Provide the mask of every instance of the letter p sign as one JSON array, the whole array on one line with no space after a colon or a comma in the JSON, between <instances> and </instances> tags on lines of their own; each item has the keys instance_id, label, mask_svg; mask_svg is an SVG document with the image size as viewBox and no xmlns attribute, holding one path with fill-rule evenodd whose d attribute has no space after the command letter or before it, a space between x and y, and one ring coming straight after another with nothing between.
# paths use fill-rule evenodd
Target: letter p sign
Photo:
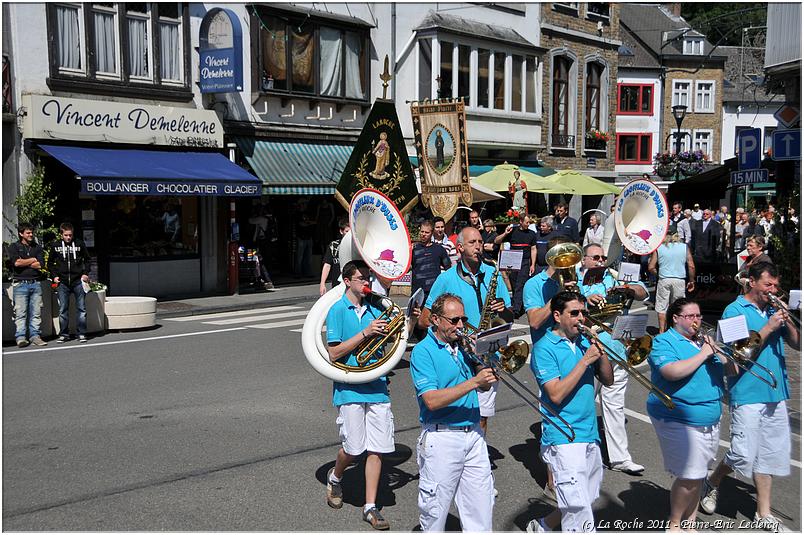
<instances>
[{"instance_id":1,"label":"letter p sign","mask_svg":"<svg viewBox=\"0 0 804 535\"><path fill-rule=\"evenodd\" d=\"M738 133L738 170L754 170L760 168L761 150L760 144L761 134L761 129L747 129Z\"/></svg>"}]
</instances>

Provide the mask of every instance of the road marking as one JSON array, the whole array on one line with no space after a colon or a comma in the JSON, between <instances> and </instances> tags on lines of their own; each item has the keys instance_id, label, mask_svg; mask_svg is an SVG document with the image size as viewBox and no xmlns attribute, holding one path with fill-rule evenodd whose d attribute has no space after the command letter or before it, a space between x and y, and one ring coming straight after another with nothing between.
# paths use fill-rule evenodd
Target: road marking
<instances>
[{"instance_id":1,"label":"road marking","mask_svg":"<svg viewBox=\"0 0 804 535\"><path fill-rule=\"evenodd\" d=\"M96 347L103 346L150 341L209 334L213 334L232 331L245 330L245 327L232 327L234 328L220 329L189 333L176 334L143 338L95 343L67 346L48 347L39 349L27 349L7 352L3 352L3 355L28 354L35 352L41 352L76 349L91 349Z\"/></svg>"},{"instance_id":2,"label":"road marking","mask_svg":"<svg viewBox=\"0 0 804 535\"><path fill-rule=\"evenodd\" d=\"M195 315L173 318L165 318L164 321L178 322L199 321L204 321L212 319L227 318L272 312L279 312L289 310L297 310L301 307L288 305L286 306L280 306L245 310L226 312Z\"/></svg>"},{"instance_id":3,"label":"road marking","mask_svg":"<svg viewBox=\"0 0 804 535\"><path fill-rule=\"evenodd\" d=\"M296 311L286 312L275 314L271 314L252 316L239 317L233 318L210 321L205 321L202 323L213 325L228 325L242 323L250 323L262 321L266 321L296 316L306 316L310 312L306 310L298 310Z\"/></svg>"},{"instance_id":4,"label":"road marking","mask_svg":"<svg viewBox=\"0 0 804 535\"><path fill-rule=\"evenodd\" d=\"M305 323L306 318L301 319L291 320L285 321L254 325L249 325L245 327L251 328L262 329L270 329L291 326L301 325Z\"/></svg>"}]
</instances>

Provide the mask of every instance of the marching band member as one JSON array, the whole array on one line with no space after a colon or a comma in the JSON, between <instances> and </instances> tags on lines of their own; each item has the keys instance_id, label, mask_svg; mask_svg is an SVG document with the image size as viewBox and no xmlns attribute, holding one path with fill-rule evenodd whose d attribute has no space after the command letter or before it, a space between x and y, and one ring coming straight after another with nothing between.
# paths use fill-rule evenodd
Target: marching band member
<instances>
[{"instance_id":1,"label":"marching band member","mask_svg":"<svg viewBox=\"0 0 804 535\"><path fill-rule=\"evenodd\" d=\"M620 366L614 366L614 383L610 386L601 386L600 393L602 412L610 469L634 475L641 475L645 467L634 462L628 448L628 438L625 427L625 395L629 375L627 371ZM604 271L603 280L599 283L583 285L584 277L589 269L604 267L607 259L601 246L593 243L583 247L584 253L578 275L580 293L585 296L590 303L605 303L607 292L615 287L633 291L637 298L643 299L648 296L646 288L640 283L619 284L608 270ZM619 353L622 360L628 361L624 346L618 340L613 340L608 332L599 332L601 340Z\"/></svg>"},{"instance_id":2,"label":"marching band member","mask_svg":"<svg viewBox=\"0 0 804 535\"><path fill-rule=\"evenodd\" d=\"M434 300L444 293L454 293L462 299L469 322L475 326L479 326L494 268L483 262L483 241L479 231L470 226L462 230L458 236L457 244L459 260L453 267L439 275L433 285L419 319L419 327L427 328ZM496 299L491 300L490 311L502 314L510 322L513 318L510 310L511 300L501 275L497 276ZM495 406L497 386L485 392L480 393L481 426L485 432L487 428L487 419L495 414Z\"/></svg>"},{"instance_id":3,"label":"marching band member","mask_svg":"<svg viewBox=\"0 0 804 535\"><path fill-rule=\"evenodd\" d=\"M543 421L540 453L543 461L550 467L555 481L558 509L545 517L531 520L526 527L529 532L554 531L560 522L562 531L595 531L592 503L598 497L602 478L602 463L598 439L598 432L594 398L594 380L596 376L603 385L611 385L613 380L612 366L599 347L580 334L579 328L585 312L585 298L576 292L560 292L550 302L554 325L533 348L531 356L531 368L541 389L542 403L551 403L575 431L575 441L571 442L557 430Z\"/></svg>"},{"instance_id":4,"label":"marching band member","mask_svg":"<svg viewBox=\"0 0 804 535\"><path fill-rule=\"evenodd\" d=\"M488 390L497 380L490 368L481 368L475 373L475 364L458 343L457 329L463 328L468 319L461 299L452 293L442 293L430 305L428 317L432 324L425 337L412 351L410 362L411 375L420 409L421 434L418 441L417 456L419 471L419 488L418 501L421 531L443 531L451 504L454 498L464 531L492 531L493 491L493 480L484 432L480 426L480 412L477 391Z\"/></svg>"},{"instance_id":5,"label":"marching band member","mask_svg":"<svg viewBox=\"0 0 804 535\"><path fill-rule=\"evenodd\" d=\"M647 408L661 447L665 469L676 478L671 488L670 499L670 532L695 527L686 523L695 521L697 503L702 482L706 476L708 464L715 459L719 441L720 402L723 392L723 364L715 357L711 339L697 340L701 320L700 307L695 301L680 297L670 305L667 316L669 330L655 337L649 360L651 368L651 382L671 397L676 408L669 410L652 391L647 398Z\"/></svg>"},{"instance_id":6,"label":"marching band member","mask_svg":"<svg viewBox=\"0 0 804 535\"><path fill-rule=\"evenodd\" d=\"M790 430L786 402L790 396L788 376L784 352L784 341L793 347L798 347L800 340L799 332L784 310L773 311L769 305L768 293L777 293L779 289L779 272L771 263L757 263L748 269L748 291L725 308L723 318L742 316L746 318L748 329L759 332L762 340L761 350L756 358L756 362L768 368L778 380L775 390L752 375L744 372L729 379L731 425L730 423L731 445L724 458L705 483L705 490L701 499L701 510L709 514L713 513L717 505L718 487L725 476L735 470L745 478L752 478L757 490L757 510L754 517L757 528L778 532L789 531L771 512L771 490L773 476L787 476L790 472Z\"/></svg>"},{"instance_id":7,"label":"marching band member","mask_svg":"<svg viewBox=\"0 0 804 535\"><path fill-rule=\"evenodd\" d=\"M327 474L327 502L330 507L338 509L343 505L341 481L345 470L358 456L367 451L365 466L365 503L362 518L375 529L387 530L390 526L376 507L376 497L381 472L382 454L394 452L393 421L386 378L381 377L373 381L360 384L333 382L333 405L338 408L338 422L342 446L338 452L335 465ZM326 322L327 330L328 353L332 362L345 361L347 365L357 366L356 349L364 339L383 334L388 322L379 318L383 312L362 298L370 280L370 270L364 261L351 261L343 267L342 275L346 289L343 297L332 306L328 313Z\"/></svg>"},{"instance_id":8,"label":"marching band member","mask_svg":"<svg viewBox=\"0 0 804 535\"><path fill-rule=\"evenodd\" d=\"M554 277L556 269L549 265L545 270L530 278L525 285L523 293L524 299L524 305L527 315L531 333L531 340L533 347L553 325L552 315L550 309L550 299L560 291L559 284ZM569 239L562 235L549 240L547 247L548 251L558 244L569 242ZM565 289L576 288L576 282L572 281L565 284Z\"/></svg>"}]
</instances>

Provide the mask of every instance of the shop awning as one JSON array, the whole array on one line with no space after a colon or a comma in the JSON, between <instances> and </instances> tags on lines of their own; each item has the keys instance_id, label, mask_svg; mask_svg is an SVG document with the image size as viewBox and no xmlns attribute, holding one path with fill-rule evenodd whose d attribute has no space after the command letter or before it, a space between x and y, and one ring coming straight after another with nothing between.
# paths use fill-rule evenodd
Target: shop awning
<instances>
[{"instance_id":1,"label":"shop awning","mask_svg":"<svg viewBox=\"0 0 804 535\"><path fill-rule=\"evenodd\" d=\"M70 146L40 145L42 149L74 171L81 181L81 192L96 195L129 195L260 196L261 184L258 179L219 153L162 151L154 150L93 148Z\"/></svg>"},{"instance_id":2,"label":"shop awning","mask_svg":"<svg viewBox=\"0 0 804 535\"><path fill-rule=\"evenodd\" d=\"M275 195L333 195L338 182L352 152L353 145L255 140L250 137L237 137L236 142L254 171L263 183L264 193Z\"/></svg>"},{"instance_id":3,"label":"shop awning","mask_svg":"<svg viewBox=\"0 0 804 535\"><path fill-rule=\"evenodd\" d=\"M731 158L724 161L723 165L708 170L698 175L680 180L669 185L666 195L668 202L685 201L702 201L718 200L724 197L726 190L729 186L730 173L737 170L737 158Z\"/></svg>"},{"instance_id":4,"label":"shop awning","mask_svg":"<svg viewBox=\"0 0 804 535\"><path fill-rule=\"evenodd\" d=\"M556 170L549 167L520 165L519 169L523 170L542 177L546 177L556 173ZM470 178L474 178L492 170L496 166L492 165L479 165L470 164ZM418 158L414 156L410 156L409 158L413 167L418 167Z\"/></svg>"}]
</instances>

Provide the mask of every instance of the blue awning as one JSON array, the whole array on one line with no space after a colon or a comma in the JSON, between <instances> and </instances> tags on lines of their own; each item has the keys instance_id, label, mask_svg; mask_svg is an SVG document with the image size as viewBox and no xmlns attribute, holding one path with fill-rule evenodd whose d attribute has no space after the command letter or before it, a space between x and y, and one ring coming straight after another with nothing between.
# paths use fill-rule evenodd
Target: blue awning
<instances>
[{"instance_id":1,"label":"blue awning","mask_svg":"<svg viewBox=\"0 0 804 535\"><path fill-rule=\"evenodd\" d=\"M42 149L74 171L81 180L81 193L100 195L171 195L214 196L259 196L261 192L261 181L219 153L195 152L179 152L154 150L91 148L71 146L39 145Z\"/></svg>"},{"instance_id":2,"label":"blue awning","mask_svg":"<svg viewBox=\"0 0 804 535\"><path fill-rule=\"evenodd\" d=\"M519 166L519 168L523 170L539 176L546 177L556 173L556 170L549 167L539 166ZM493 169L495 165L476 165L470 164L470 177L476 177ZM414 167L418 167L418 158L414 156L410 156L409 159Z\"/></svg>"},{"instance_id":3,"label":"blue awning","mask_svg":"<svg viewBox=\"0 0 804 535\"><path fill-rule=\"evenodd\" d=\"M236 141L252 168L264 185L265 193L277 195L332 195L353 150L353 145L257 140L251 137L237 137Z\"/></svg>"}]
</instances>

